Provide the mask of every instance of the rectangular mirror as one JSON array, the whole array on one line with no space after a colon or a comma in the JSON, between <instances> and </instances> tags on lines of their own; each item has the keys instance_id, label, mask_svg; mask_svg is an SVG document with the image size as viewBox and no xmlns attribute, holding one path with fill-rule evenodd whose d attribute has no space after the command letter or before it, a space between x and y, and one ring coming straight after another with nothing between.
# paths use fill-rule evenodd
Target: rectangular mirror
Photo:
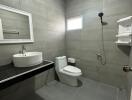
<instances>
[{"instance_id":1,"label":"rectangular mirror","mask_svg":"<svg viewBox=\"0 0 132 100\"><path fill-rule=\"evenodd\" d=\"M33 31L32 19L32 15L31 14L24 11L23 11L13 8L3 5L0 4L0 44L7 43L7 44L14 43L30 43L34 42Z\"/></svg>"}]
</instances>

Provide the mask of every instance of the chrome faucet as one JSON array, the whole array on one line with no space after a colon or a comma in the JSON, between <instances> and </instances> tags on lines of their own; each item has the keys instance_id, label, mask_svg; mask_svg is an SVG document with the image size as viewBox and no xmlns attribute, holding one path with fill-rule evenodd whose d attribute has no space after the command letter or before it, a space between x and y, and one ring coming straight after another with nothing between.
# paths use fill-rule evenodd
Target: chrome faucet
<instances>
[{"instance_id":1,"label":"chrome faucet","mask_svg":"<svg viewBox=\"0 0 132 100\"><path fill-rule=\"evenodd\" d=\"M25 54L26 50L25 45L22 45L22 48L20 52L19 50L19 53L24 54Z\"/></svg>"}]
</instances>

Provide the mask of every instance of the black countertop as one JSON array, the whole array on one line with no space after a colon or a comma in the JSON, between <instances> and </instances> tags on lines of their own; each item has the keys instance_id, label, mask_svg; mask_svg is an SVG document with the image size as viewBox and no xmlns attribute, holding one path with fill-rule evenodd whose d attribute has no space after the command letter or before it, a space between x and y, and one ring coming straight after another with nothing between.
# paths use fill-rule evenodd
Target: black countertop
<instances>
[{"instance_id":1,"label":"black countertop","mask_svg":"<svg viewBox=\"0 0 132 100\"><path fill-rule=\"evenodd\" d=\"M11 85L24 80L33 76L40 73L45 71L53 67L54 67L54 62L50 61L43 61L41 64L30 67L19 68L14 66L12 63L7 65L3 66L0 67L0 89L3 89Z\"/></svg>"}]
</instances>

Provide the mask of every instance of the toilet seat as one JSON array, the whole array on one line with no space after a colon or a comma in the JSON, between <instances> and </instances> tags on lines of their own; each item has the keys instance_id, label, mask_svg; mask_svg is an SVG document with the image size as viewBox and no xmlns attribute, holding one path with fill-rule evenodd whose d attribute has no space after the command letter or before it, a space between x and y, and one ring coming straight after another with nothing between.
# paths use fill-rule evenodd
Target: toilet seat
<instances>
[{"instance_id":1,"label":"toilet seat","mask_svg":"<svg viewBox=\"0 0 132 100\"><path fill-rule=\"evenodd\" d=\"M82 73L80 69L73 66L69 66L69 65L65 67L59 72L66 74L67 75L74 76L78 76L82 75Z\"/></svg>"},{"instance_id":2,"label":"toilet seat","mask_svg":"<svg viewBox=\"0 0 132 100\"><path fill-rule=\"evenodd\" d=\"M72 66L69 65L65 67L64 66L63 70L70 73L81 73L81 70L79 68Z\"/></svg>"}]
</instances>

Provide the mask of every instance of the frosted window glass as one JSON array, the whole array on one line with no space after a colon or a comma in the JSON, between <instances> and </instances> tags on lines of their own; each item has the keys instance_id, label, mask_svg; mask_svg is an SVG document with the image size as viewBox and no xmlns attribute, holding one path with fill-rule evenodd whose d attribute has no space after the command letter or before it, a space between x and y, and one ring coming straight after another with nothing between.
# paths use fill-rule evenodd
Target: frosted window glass
<instances>
[{"instance_id":1,"label":"frosted window glass","mask_svg":"<svg viewBox=\"0 0 132 100\"><path fill-rule=\"evenodd\" d=\"M71 18L67 20L67 30L73 30L82 29L82 19L83 21L82 17L74 17L76 18Z\"/></svg>"}]
</instances>

